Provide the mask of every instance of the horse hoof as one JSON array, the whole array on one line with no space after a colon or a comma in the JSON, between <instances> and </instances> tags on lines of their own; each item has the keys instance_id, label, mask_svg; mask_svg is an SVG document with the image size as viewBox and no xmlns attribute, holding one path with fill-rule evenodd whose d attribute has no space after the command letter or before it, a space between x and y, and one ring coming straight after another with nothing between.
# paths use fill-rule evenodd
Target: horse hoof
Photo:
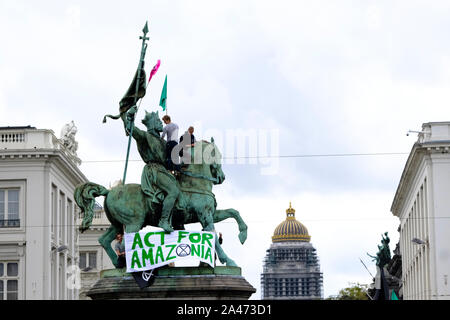
<instances>
[{"instance_id":1,"label":"horse hoof","mask_svg":"<svg viewBox=\"0 0 450 320\"><path fill-rule=\"evenodd\" d=\"M247 236L247 231L243 232L245 231L243 231L239 233L239 236L238 236L241 243L242 244L244 244L245 240L246 242Z\"/></svg>"},{"instance_id":2,"label":"horse hoof","mask_svg":"<svg viewBox=\"0 0 450 320\"><path fill-rule=\"evenodd\" d=\"M170 233L174 231L173 227L169 224L166 222L161 222L157 225L161 228L167 233Z\"/></svg>"}]
</instances>

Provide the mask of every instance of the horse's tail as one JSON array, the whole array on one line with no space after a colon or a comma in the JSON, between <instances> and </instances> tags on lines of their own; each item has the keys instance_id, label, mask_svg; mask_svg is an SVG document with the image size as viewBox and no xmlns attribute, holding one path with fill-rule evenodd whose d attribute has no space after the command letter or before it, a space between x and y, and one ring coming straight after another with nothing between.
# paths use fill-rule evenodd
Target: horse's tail
<instances>
[{"instance_id":1,"label":"horse's tail","mask_svg":"<svg viewBox=\"0 0 450 320\"><path fill-rule=\"evenodd\" d=\"M81 209L82 213L84 213L84 217L82 223L79 228L80 231L83 232L89 228L92 222L94 212L95 198L99 196L106 196L110 191L100 185L90 182L88 182L77 186L74 193L74 197L77 204Z\"/></svg>"}]
</instances>

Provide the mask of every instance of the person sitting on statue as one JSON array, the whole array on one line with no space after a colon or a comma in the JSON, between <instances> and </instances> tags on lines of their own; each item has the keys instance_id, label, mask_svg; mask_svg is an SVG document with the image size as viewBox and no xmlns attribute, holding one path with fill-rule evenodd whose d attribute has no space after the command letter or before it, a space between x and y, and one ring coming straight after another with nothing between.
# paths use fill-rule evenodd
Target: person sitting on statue
<instances>
[{"instance_id":1,"label":"person sitting on statue","mask_svg":"<svg viewBox=\"0 0 450 320\"><path fill-rule=\"evenodd\" d=\"M180 144L183 140L185 135L186 136L189 137L190 135L190 146L193 147L196 141L195 137L193 133L194 131L194 127L192 126L190 126L184 135L180 137Z\"/></svg>"},{"instance_id":2,"label":"person sitting on statue","mask_svg":"<svg viewBox=\"0 0 450 320\"><path fill-rule=\"evenodd\" d=\"M192 126L190 126L186 132L180 137L180 145L182 145L182 147L179 153L180 157L183 158L183 153L185 149L187 151L189 147L193 147L196 141L195 137L193 133L194 131L194 127ZM191 158L189 157L188 157L189 159Z\"/></svg>"},{"instance_id":3,"label":"person sitting on statue","mask_svg":"<svg viewBox=\"0 0 450 320\"><path fill-rule=\"evenodd\" d=\"M170 116L166 115L162 117L162 119L166 125L164 126L163 131L162 138L164 139L167 134L166 155L166 166L168 170L173 171L179 171L179 164L178 155L172 155L172 151L178 143L178 130L179 128L177 124L172 122Z\"/></svg>"},{"instance_id":4,"label":"person sitting on statue","mask_svg":"<svg viewBox=\"0 0 450 320\"><path fill-rule=\"evenodd\" d=\"M153 204L162 202L162 211L160 220L158 226L168 233L174 231L172 224L172 210L177 203L179 209L184 207L184 201L175 178L165 167L166 161L166 143L160 136L160 132L163 131L162 123L157 112L146 113L142 123L147 127L147 131L141 130L135 126L133 121L136 110L136 106L132 106L126 114L121 116L127 133L129 132L131 127L133 127L132 135L136 142L137 148L141 157L146 164L143 169L141 177L141 191L145 194L149 209L154 207ZM159 191L160 189L164 195L163 200Z\"/></svg>"}]
</instances>

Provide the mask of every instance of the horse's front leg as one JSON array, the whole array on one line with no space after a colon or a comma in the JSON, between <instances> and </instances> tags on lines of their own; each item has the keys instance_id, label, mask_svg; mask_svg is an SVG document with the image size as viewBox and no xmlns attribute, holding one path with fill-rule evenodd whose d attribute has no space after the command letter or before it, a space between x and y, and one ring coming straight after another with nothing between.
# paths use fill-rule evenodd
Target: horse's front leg
<instances>
[{"instance_id":1,"label":"horse's front leg","mask_svg":"<svg viewBox=\"0 0 450 320\"><path fill-rule=\"evenodd\" d=\"M231 209L220 210L216 210L213 217L214 219L214 223L216 223L224 220L228 218L232 218L235 219L238 224L239 230L240 231L239 235L239 239L242 245L246 240L247 238L247 226L246 224L241 217L238 211L234 209L230 208Z\"/></svg>"},{"instance_id":2,"label":"horse's front leg","mask_svg":"<svg viewBox=\"0 0 450 320\"><path fill-rule=\"evenodd\" d=\"M115 239L116 235L120 230L113 225L111 225L107 231L98 239L99 242L105 250L110 259L113 264L113 265L117 267L117 259L118 261L117 255L111 246L112 241Z\"/></svg>"}]
</instances>

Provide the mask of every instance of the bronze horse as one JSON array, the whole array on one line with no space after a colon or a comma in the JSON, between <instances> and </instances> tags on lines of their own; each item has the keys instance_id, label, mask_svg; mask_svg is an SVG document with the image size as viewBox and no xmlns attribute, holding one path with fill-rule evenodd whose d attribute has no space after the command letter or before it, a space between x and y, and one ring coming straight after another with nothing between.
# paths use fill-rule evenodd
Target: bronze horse
<instances>
[{"instance_id":1,"label":"bronze horse","mask_svg":"<svg viewBox=\"0 0 450 320\"><path fill-rule=\"evenodd\" d=\"M238 224L240 243L244 243L247 237L247 226L236 209L217 210L217 204L212 190L213 184L220 184L224 181L225 177L220 164L221 155L212 138L211 143L204 141L197 142L194 146L191 155L191 163L182 169L177 182L186 204L184 210L173 208L172 223L175 230L184 230L184 224L201 223L204 231L214 231L214 224L229 218L234 218ZM75 201L84 213L84 217L80 229L81 233L88 229L92 222L95 198L99 196L105 196L104 209L107 217L111 224L108 230L99 238L99 242L108 254L113 264L117 267L117 256L111 245L117 233L123 230L128 233L137 232L146 226L157 226L161 215L161 203L148 204L139 184L128 184L115 186L109 190L98 184L89 182L79 185L75 190ZM225 254L216 236L215 248L220 262L229 266L236 266L235 262ZM200 151L202 155L200 163L195 163Z\"/></svg>"}]
</instances>

